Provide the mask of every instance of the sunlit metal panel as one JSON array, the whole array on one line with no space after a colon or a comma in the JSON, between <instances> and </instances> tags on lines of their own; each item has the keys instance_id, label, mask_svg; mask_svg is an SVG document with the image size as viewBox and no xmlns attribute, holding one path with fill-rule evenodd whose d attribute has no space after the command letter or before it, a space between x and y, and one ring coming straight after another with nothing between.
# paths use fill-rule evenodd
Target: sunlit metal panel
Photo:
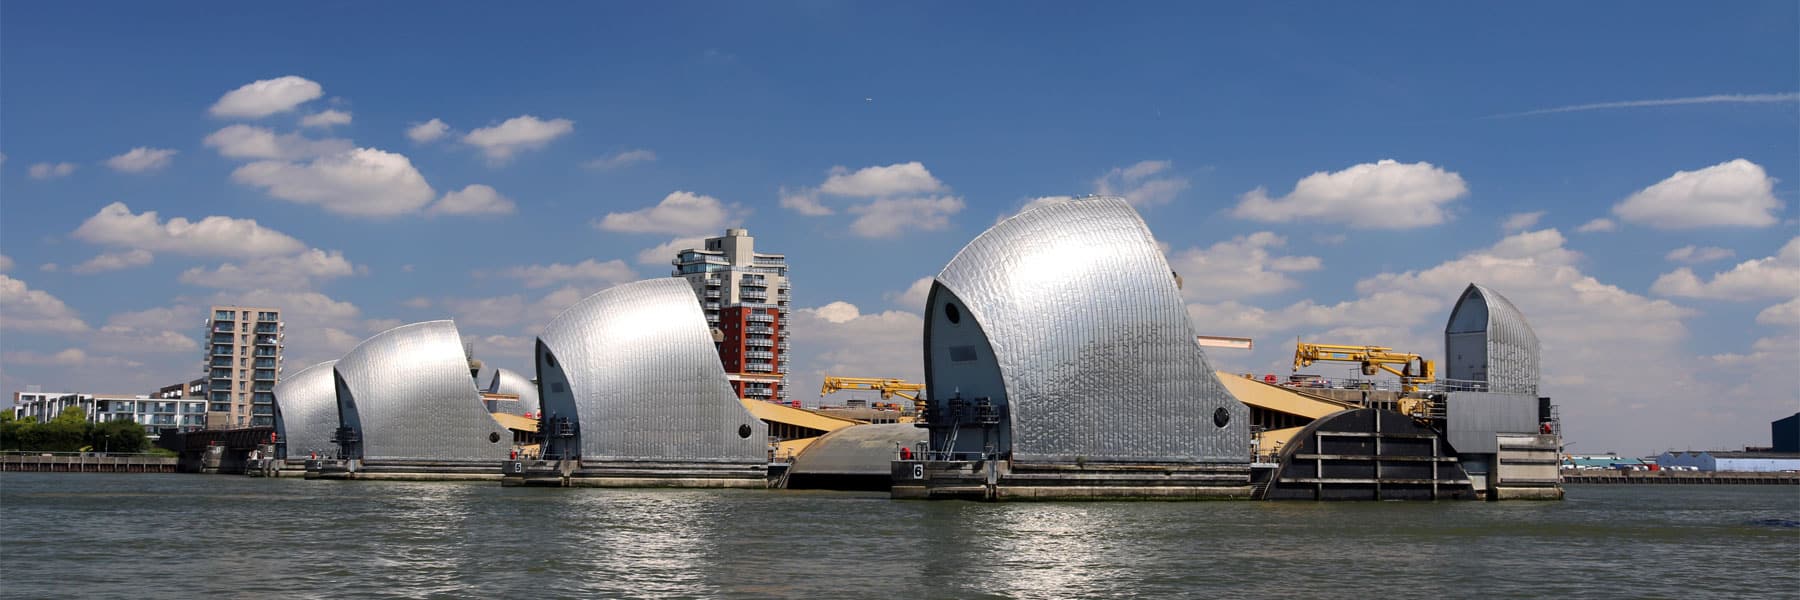
<instances>
[{"instance_id":1,"label":"sunlit metal panel","mask_svg":"<svg viewBox=\"0 0 1800 600\"><path fill-rule=\"evenodd\" d=\"M508 369L498 368L490 381L487 391L491 393L517 395L519 400L515 403L505 403L503 412L522 415L529 413L535 414L540 408L537 386L530 378Z\"/></svg>"},{"instance_id":2,"label":"sunlit metal panel","mask_svg":"<svg viewBox=\"0 0 1800 600\"><path fill-rule=\"evenodd\" d=\"M688 282L677 278L660 278L616 286L583 299L554 318L540 335L537 352L544 416L552 422L560 416L574 421L574 448L584 461L663 459L761 464L767 460L766 426L742 407L727 380L701 307ZM548 450L558 454L569 451L553 447Z\"/></svg>"},{"instance_id":3,"label":"sunlit metal panel","mask_svg":"<svg viewBox=\"0 0 1800 600\"><path fill-rule=\"evenodd\" d=\"M333 377L333 367L337 361L326 361L285 376L273 389L276 433L286 449L286 457L304 457L316 453L320 456L329 456L335 448L331 438L339 425Z\"/></svg>"},{"instance_id":4,"label":"sunlit metal panel","mask_svg":"<svg viewBox=\"0 0 1800 600\"><path fill-rule=\"evenodd\" d=\"M506 459L511 448L511 434L487 414L471 374L458 330L452 321L442 320L405 325L385 331L360 343L335 364L341 424L358 430L361 442L360 457L353 452L349 458L432 460Z\"/></svg>"},{"instance_id":5,"label":"sunlit metal panel","mask_svg":"<svg viewBox=\"0 0 1800 600\"><path fill-rule=\"evenodd\" d=\"M1506 298L1493 290L1476 284L1469 284L1452 310L1445 329L1446 361L1445 376L1454 383L1460 380L1485 382L1487 391L1537 395L1540 376L1540 344L1537 336L1520 310Z\"/></svg>"},{"instance_id":6,"label":"sunlit metal panel","mask_svg":"<svg viewBox=\"0 0 1800 600\"><path fill-rule=\"evenodd\" d=\"M1173 273L1145 223L1123 199L1093 197L1037 207L1000 222L969 243L938 275L928 305L926 340L928 386L941 416L951 395L980 393L1007 404L1001 451L1009 448L1014 460L1059 462L1108 461L1247 462L1248 409L1229 395L1216 378L1191 325ZM991 360L997 367L1001 391L965 366ZM1188 281L1187 285L1210 285L1205 281Z\"/></svg>"}]
</instances>

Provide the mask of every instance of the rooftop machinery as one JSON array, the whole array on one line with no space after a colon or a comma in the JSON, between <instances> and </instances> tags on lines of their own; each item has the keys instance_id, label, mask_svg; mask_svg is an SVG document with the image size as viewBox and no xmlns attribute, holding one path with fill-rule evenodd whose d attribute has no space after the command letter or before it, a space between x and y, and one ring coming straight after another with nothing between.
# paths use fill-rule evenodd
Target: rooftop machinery
<instances>
[{"instance_id":1,"label":"rooftop machinery","mask_svg":"<svg viewBox=\"0 0 1800 600\"><path fill-rule=\"evenodd\" d=\"M1293 368L1295 372L1316 362L1325 361L1360 363L1362 375L1373 376L1382 370L1400 377L1404 392L1418 392L1421 384L1430 384L1436 380L1436 363L1415 353L1394 352L1392 348L1379 346L1357 346L1296 342Z\"/></svg>"},{"instance_id":2,"label":"rooftop machinery","mask_svg":"<svg viewBox=\"0 0 1800 600\"><path fill-rule=\"evenodd\" d=\"M913 401L915 413L923 403L921 399L926 388L924 384L910 383L902 379L890 378L871 378L826 376L823 380L820 397L839 391L848 390L871 390L879 392L883 400L890 400L896 396Z\"/></svg>"}]
</instances>

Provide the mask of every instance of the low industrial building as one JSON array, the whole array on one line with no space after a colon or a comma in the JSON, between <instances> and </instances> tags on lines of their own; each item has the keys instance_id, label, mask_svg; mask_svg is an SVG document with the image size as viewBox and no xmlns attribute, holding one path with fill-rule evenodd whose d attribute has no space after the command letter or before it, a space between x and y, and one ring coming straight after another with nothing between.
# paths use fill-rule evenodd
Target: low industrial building
<instances>
[{"instance_id":1,"label":"low industrial building","mask_svg":"<svg viewBox=\"0 0 1800 600\"><path fill-rule=\"evenodd\" d=\"M633 487L767 487L769 454L766 424L745 409L726 376L699 300L685 280L663 277L616 286L579 301L551 320L537 340L535 358L542 414L542 449L539 459L508 461L504 484L517 485Z\"/></svg>"},{"instance_id":2,"label":"low industrial building","mask_svg":"<svg viewBox=\"0 0 1800 600\"><path fill-rule=\"evenodd\" d=\"M1800 471L1800 453L1786 453L1762 451L1669 451L1658 456L1656 462L1662 468L1680 467L1705 472L1767 472Z\"/></svg>"}]
</instances>

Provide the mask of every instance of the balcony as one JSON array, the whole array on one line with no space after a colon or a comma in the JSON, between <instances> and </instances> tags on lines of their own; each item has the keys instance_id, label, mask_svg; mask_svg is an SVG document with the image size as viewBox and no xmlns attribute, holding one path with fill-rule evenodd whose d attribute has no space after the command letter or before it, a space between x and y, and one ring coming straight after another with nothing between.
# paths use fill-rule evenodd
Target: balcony
<instances>
[{"instance_id":1,"label":"balcony","mask_svg":"<svg viewBox=\"0 0 1800 600\"><path fill-rule=\"evenodd\" d=\"M772 360L774 357L772 352L766 351L745 351L745 356L751 359Z\"/></svg>"},{"instance_id":2,"label":"balcony","mask_svg":"<svg viewBox=\"0 0 1800 600\"><path fill-rule=\"evenodd\" d=\"M279 343L279 335L258 335L255 342L258 346L273 346Z\"/></svg>"},{"instance_id":3,"label":"balcony","mask_svg":"<svg viewBox=\"0 0 1800 600\"><path fill-rule=\"evenodd\" d=\"M790 343L786 341L781 341L777 346L778 349L784 353L790 350Z\"/></svg>"},{"instance_id":4,"label":"balcony","mask_svg":"<svg viewBox=\"0 0 1800 600\"><path fill-rule=\"evenodd\" d=\"M716 300L720 298L722 294L720 290L715 288L709 288L704 291L704 297L708 299Z\"/></svg>"},{"instance_id":5,"label":"balcony","mask_svg":"<svg viewBox=\"0 0 1800 600\"><path fill-rule=\"evenodd\" d=\"M753 323L773 323L775 318L771 315L763 313L752 313L746 316L746 321Z\"/></svg>"},{"instance_id":6,"label":"balcony","mask_svg":"<svg viewBox=\"0 0 1800 600\"><path fill-rule=\"evenodd\" d=\"M769 398L773 396L772 391L766 388L747 388L744 393L746 397Z\"/></svg>"},{"instance_id":7,"label":"balcony","mask_svg":"<svg viewBox=\"0 0 1800 600\"><path fill-rule=\"evenodd\" d=\"M749 302L753 302L762 303L767 301L768 297L766 293L758 292L752 292L745 290L741 295L742 300Z\"/></svg>"},{"instance_id":8,"label":"balcony","mask_svg":"<svg viewBox=\"0 0 1800 600\"><path fill-rule=\"evenodd\" d=\"M750 336L745 339L745 345L751 347L772 348L775 343L772 337L764 337Z\"/></svg>"},{"instance_id":9,"label":"balcony","mask_svg":"<svg viewBox=\"0 0 1800 600\"><path fill-rule=\"evenodd\" d=\"M716 311L720 309L720 303L716 302L707 302L702 304L705 310Z\"/></svg>"},{"instance_id":10,"label":"balcony","mask_svg":"<svg viewBox=\"0 0 1800 600\"><path fill-rule=\"evenodd\" d=\"M773 328L767 326L755 325L750 325L745 328L746 334L753 334L772 335L774 332Z\"/></svg>"}]
</instances>

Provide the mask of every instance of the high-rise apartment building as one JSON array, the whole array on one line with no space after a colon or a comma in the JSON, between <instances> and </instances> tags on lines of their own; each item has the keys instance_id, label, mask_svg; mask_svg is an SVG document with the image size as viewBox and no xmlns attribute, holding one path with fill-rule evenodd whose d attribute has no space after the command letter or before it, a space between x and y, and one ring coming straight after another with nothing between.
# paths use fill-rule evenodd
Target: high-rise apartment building
<instances>
[{"instance_id":1,"label":"high-rise apartment building","mask_svg":"<svg viewBox=\"0 0 1800 600\"><path fill-rule=\"evenodd\" d=\"M273 425L273 390L280 377L285 334L280 309L267 307L214 306L206 327L205 358L202 369L206 373L207 429L221 429Z\"/></svg>"},{"instance_id":2,"label":"high-rise apartment building","mask_svg":"<svg viewBox=\"0 0 1800 600\"><path fill-rule=\"evenodd\" d=\"M680 249L672 263L675 267L673 275L688 280L700 300L707 318L727 376L739 397L771 401L787 400L788 338L785 322L789 315L790 290L785 255L754 252L754 239L746 229L727 229L724 236L705 239L703 248Z\"/></svg>"}]
</instances>

